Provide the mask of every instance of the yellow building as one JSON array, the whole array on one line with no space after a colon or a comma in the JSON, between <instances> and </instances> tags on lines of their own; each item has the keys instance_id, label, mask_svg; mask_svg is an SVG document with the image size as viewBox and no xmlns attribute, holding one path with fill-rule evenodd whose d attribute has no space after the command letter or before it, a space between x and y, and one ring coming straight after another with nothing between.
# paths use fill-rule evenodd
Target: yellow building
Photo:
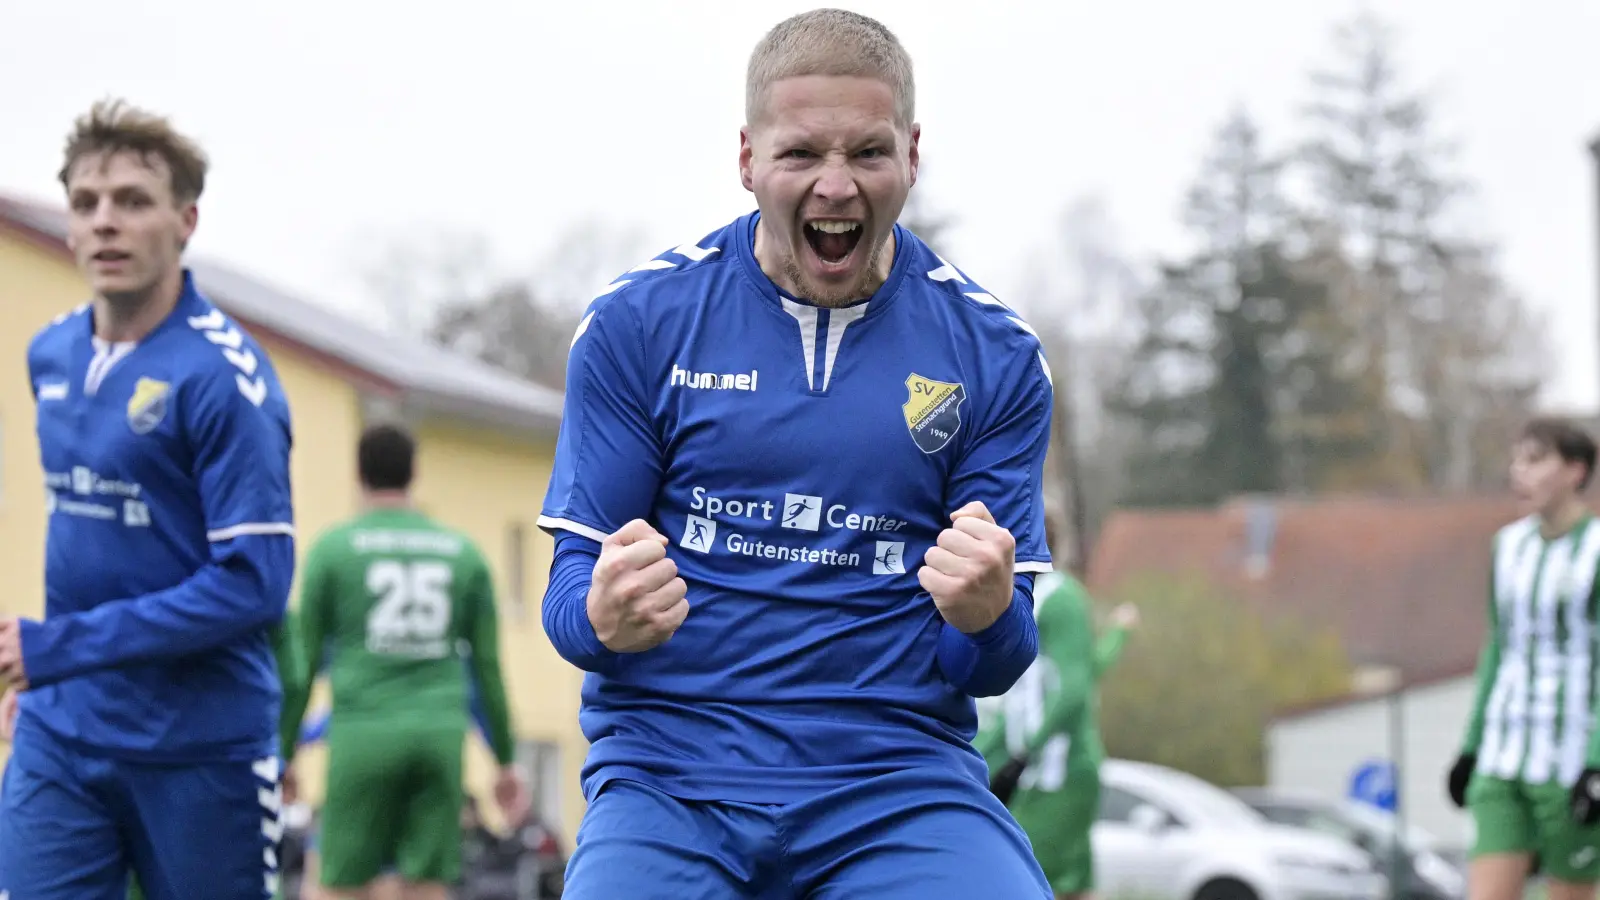
<instances>
[{"instance_id":1,"label":"yellow building","mask_svg":"<svg viewBox=\"0 0 1600 900\"><path fill-rule=\"evenodd\" d=\"M581 673L559 658L544 636L538 608L553 551L551 538L533 525L549 476L561 406L561 394L503 374L481 363L414 341L387 335L274 289L267 284L212 262L191 260L200 289L255 336L272 357L290 400L296 442L291 464L301 554L325 527L356 512L359 494L353 450L364 423L376 417L410 422L419 439L417 499L433 514L473 536L494 565L501 599L502 653L519 741L538 809L570 850L584 803L577 778L587 746L576 723ZM24 363L27 343L46 321L86 298L85 286L64 243L65 212L0 196L0 572L8 573L0 598L0 613L40 615L45 506L34 433L33 406ZM477 737L469 748L469 784L486 801L492 762ZM297 766L311 801L318 801L324 760L314 745ZM312 711L327 699L321 690Z\"/></svg>"}]
</instances>

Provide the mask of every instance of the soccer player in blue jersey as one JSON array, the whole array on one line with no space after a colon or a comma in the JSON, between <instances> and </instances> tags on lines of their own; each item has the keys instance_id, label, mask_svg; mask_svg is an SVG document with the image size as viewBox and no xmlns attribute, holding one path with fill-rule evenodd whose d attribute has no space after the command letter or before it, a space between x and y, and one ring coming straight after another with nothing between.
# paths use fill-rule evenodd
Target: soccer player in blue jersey
<instances>
[{"instance_id":1,"label":"soccer player in blue jersey","mask_svg":"<svg viewBox=\"0 0 1600 900\"><path fill-rule=\"evenodd\" d=\"M570 352L564 421L540 522L558 541L543 610L544 627L563 658L586 670L580 720L592 747L582 774L588 805L567 874L567 900L612 900L1050 898L1051 892L1017 823L989 791L985 764L973 747L976 697L1003 694L1036 658L1031 580L1050 569L1041 486L1053 392L1037 338L1015 313L897 223L919 167L911 62L896 37L872 18L823 9L788 19L765 35L750 58L739 173L759 210L626 272L586 309Z\"/></svg>"},{"instance_id":2,"label":"soccer player in blue jersey","mask_svg":"<svg viewBox=\"0 0 1600 900\"><path fill-rule=\"evenodd\" d=\"M45 326L27 349L48 509L44 620L0 620L0 678L21 692L12 752L0 791L0 895L15 900L123 900L133 872L147 900L263 900L275 893L279 808L279 681L272 640L285 612L294 567L288 406L270 361L257 343L200 293L179 260L195 228L207 167L203 152L164 120L121 103L98 103L69 136L61 175L69 205L69 244L92 289L92 301Z\"/></svg>"}]
</instances>

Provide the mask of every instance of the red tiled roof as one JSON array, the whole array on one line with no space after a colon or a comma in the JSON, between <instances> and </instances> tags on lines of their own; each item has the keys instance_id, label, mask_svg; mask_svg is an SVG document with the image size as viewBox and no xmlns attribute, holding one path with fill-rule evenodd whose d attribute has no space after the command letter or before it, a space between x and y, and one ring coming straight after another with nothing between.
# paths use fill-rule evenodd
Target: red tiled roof
<instances>
[{"instance_id":1,"label":"red tiled roof","mask_svg":"<svg viewBox=\"0 0 1600 900\"><path fill-rule=\"evenodd\" d=\"M1086 580L1097 593L1112 593L1130 577L1149 573L1204 578L1244 601L1338 632L1354 664L1399 666L1407 681L1424 681L1472 670L1483 636L1488 590L1489 543L1496 530L1519 514L1511 496L1391 497L1345 496L1322 498L1246 498L1209 510L1116 512L1107 520L1091 556ZM1259 577L1252 577L1246 551L1252 515L1272 524Z\"/></svg>"}]
</instances>

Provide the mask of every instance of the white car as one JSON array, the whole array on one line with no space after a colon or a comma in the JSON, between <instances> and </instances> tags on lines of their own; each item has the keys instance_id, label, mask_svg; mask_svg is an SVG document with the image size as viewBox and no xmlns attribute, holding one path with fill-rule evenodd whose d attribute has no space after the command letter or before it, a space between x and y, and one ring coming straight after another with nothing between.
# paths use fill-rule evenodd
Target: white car
<instances>
[{"instance_id":1,"label":"white car","mask_svg":"<svg viewBox=\"0 0 1600 900\"><path fill-rule=\"evenodd\" d=\"M1102 792L1099 816L1091 831L1098 895L1136 897L1142 900L1385 900L1388 882L1368 854L1337 838L1276 825L1228 792L1185 773L1162 766L1109 759L1101 767Z\"/></svg>"}]
</instances>

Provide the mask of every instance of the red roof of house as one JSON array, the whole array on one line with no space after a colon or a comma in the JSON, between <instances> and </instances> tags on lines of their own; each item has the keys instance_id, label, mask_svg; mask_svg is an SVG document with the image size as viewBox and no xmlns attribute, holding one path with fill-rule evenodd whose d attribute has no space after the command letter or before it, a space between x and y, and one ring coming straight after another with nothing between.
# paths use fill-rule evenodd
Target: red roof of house
<instances>
[{"instance_id":1,"label":"red roof of house","mask_svg":"<svg viewBox=\"0 0 1600 900\"><path fill-rule=\"evenodd\" d=\"M1119 511L1107 519L1088 563L1087 582L1097 593L1112 593L1130 577L1149 573L1202 577L1249 603L1337 631L1354 664L1398 666L1408 682L1426 681L1472 671L1482 642L1488 593L1489 544L1496 530L1520 514L1511 496L1397 497L1341 496L1324 498L1242 498L1214 509L1166 511ZM1253 574L1251 544L1259 548Z\"/></svg>"}]
</instances>

